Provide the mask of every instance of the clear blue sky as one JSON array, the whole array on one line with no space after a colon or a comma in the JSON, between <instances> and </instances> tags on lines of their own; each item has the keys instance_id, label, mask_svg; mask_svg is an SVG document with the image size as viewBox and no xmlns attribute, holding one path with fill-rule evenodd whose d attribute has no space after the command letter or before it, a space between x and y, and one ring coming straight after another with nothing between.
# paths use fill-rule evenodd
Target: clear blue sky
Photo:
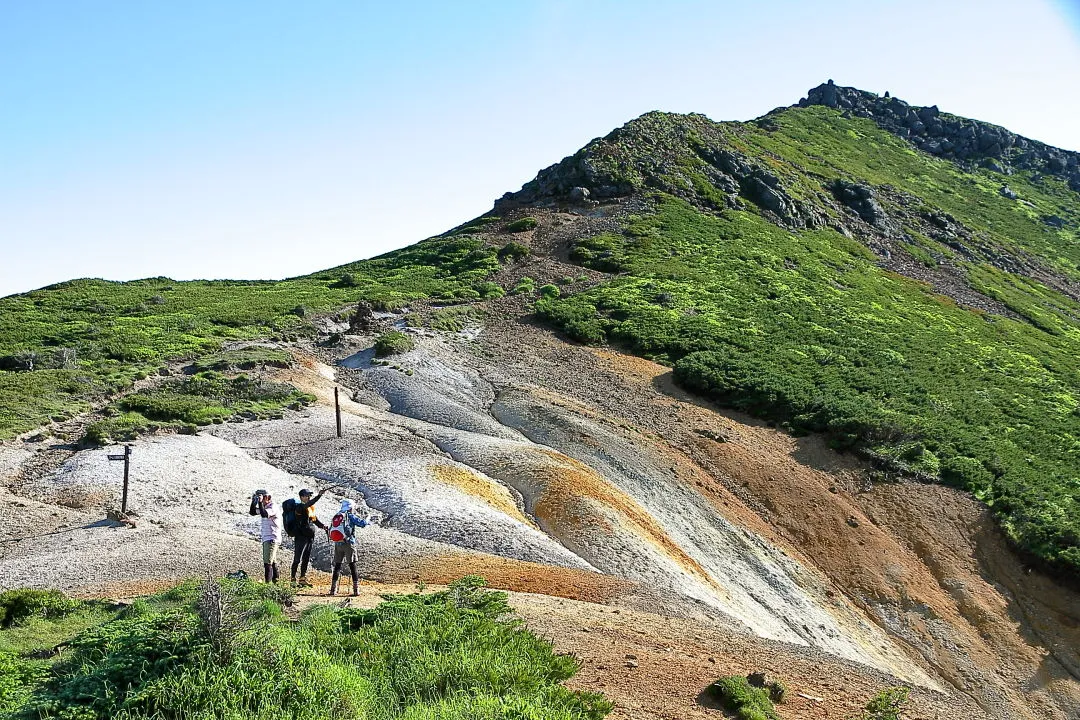
<instances>
[{"instance_id":1,"label":"clear blue sky","mask_svg":"<svg viewBox=\"0 0 1080 720\"><path fill-rule=\"evenodd\" d=\"M756 2L607 0L525 2L246 1L120 2L0 0L0 297L74 277L277 278L299 275L377 254L439 232L490 209L492 201L594 138L650 109L703 113L715 119L748 119L795 101L826 79L993 122L1054 145L1080 150L1080 17L1076 0L792 1Z\"/></svg>"}]
</instances>

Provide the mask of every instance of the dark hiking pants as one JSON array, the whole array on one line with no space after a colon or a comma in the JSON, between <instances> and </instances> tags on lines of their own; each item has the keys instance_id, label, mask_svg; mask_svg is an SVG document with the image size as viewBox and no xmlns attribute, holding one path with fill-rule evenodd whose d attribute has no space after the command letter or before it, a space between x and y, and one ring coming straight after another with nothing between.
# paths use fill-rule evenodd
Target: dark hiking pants
<instances>
[{"instance_id":1,"label":"dark hiking pants","mask_svg":"<svg viewBox=\"0 0 1080 720\"><path fill-rule=\"evenodd\" d=\"M297 534L295 538L294 549L294 557L291 570L292 580L296 579L298 566L300 569L300 577L306 577L311 553L314 542L314 535Z\"/></svg>"}]
</instances>

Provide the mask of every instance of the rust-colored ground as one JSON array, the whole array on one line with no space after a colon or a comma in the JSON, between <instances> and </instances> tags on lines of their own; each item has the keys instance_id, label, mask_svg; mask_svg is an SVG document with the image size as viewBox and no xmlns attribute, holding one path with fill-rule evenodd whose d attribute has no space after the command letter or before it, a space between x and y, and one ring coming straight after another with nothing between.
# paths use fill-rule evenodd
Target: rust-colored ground
<instances>
[{"instance_id":1,"label":"rust-colored ground","mask_svg":"<svg viewBox=\"0 0 1080 720\"><path fill-rule=\"evenodd\" d=\"M504 486L495 483L463 466L437 464L431 466L432 475L438 481L456 488L469 495L480 499L495 509L527 525L536 525L522 513Z\"/></svg>"},{"instance_id":2,"label":"rust-colored ground","mask_svg":"<svg viewBox=\"0 0 1080 720\"><path fill-rule=\"evenodd\" d=\"M759 503L756 514L774 528L771 535L808 563L824 572L836 588L894 635L906 641L928 666L957 688L975 696L985 707L1000 709L1017 718L1063 717L1060 707L1080 707L1080 605L1075 594L1034 573L1027 573L1005 544L986 510L967 495L939 485L885 484L859 492L866 471L855 459L832 452L817 438L796 439L696 400L672 385L669 369L644 360L609 352L598 352L602 362L656 403L668 404L677 397L678 409L669 419L664 435L709 471L710 479L694 483L729 519L744 521L745 511L732 512L731 487L741 488ZM701 428L724 430L729 440L721 443L693 432Z\"/></svg>"},{"instance_id":3,"label":"rust-colored ground","mask_svg":"<svg viewBox=\"0 0 1080 720\"><path fill-rule=\"evenodd\" d=\"M711 579L705 570L673 541L649 513L633 498L614 487L587 465L554 451L542 451L561 466L551 474L545 491L537 503L535 511L538 518L551 525L581 523L583 517L587 517L589 532L603 531L607 523L582 500L588 499L623 516L628 527L678 564L704 581L711 583Z\"/></svg>"},{"instance_id":4,"label":"rust-colored ground","mask_svg":"<svg viewBox=\"0 0 1080 720\"><path fill-rule=\"evenodd\" d=\"M607 575L575 569L556 567L495 556L461 552L456 554L448 553L430 556L402 558L385 562L370 571L370 579L385 583L407 583L446 584L467 575L479 575L485 578L489 587L519 592L538 593L596 603L606 603L633 591L633 583Z\"/></svg>"}]
</instances>

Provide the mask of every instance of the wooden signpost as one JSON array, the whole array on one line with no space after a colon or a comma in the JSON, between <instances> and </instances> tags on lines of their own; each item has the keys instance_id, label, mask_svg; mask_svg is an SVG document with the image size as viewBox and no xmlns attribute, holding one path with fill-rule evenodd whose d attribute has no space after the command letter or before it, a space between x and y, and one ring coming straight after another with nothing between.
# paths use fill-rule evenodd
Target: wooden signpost
<instances>
[{"instance_id":1,"label":"wooden signpost","mask_svg":"<svg viewBox=\"0 0 1080 720\"><path fill-rule=\"evenodd\" d=\"M130 460L132 452L132 445L125 445L125 449L123 454L108 454L108 460L113 461L118 461L122 460L124 464L123 490L122 497L121 513L126 515L127 509L129 482Z\"/></svg>"},{"instance_id":2,"label":"wooden signpost","mask_svg":"<svg viewBox=\"0 0 1080 720\"><path fill-rule=\"evenodd\" d=\"M337 437L342 438L342 427L339 394L339 389L335 385L334 391Z\"/></svg>"}]
</instances>

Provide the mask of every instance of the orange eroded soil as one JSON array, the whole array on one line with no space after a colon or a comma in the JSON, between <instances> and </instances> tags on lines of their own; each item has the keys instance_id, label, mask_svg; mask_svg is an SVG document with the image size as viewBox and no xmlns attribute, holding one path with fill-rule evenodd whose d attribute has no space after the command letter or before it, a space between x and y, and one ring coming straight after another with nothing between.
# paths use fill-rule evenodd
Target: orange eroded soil
<instances>
[{"instance_id":1,"label":"orange eroded soil","mask_svg":"<svg viewBox=\"0 0 1080 720\"><path fill-rule=\"evenodd\" d=\"M647 511L633 498L614 487L595 471L583 463L551 450L542 451L561 465L551 476L543 494L536 504L535 513L540 520L555 526L585 521L590 531L607 526L606 522L581 499L587 498L623 516L634 532L671 558L680 566L720 591L704 568L677 545Z\"/></svg>"},{"instance_id":2,"label":"orange eroded soil","mask_svg":"<svg viewBox=\"0 0 1080 720\"><path fill-rule=\"evenodd\" d=\"M536 525L522 513L504 486L494 483L466 467L436 464L431 466L432 473L436 480L456 488L469 495L478 498L497 510L527 525L534 526Z\"/></svg>"},{"instance_id":3,"label":"orange eroded soil","mask_svg":"<svg viewBox=\"0 0 1080 720\"><path fill-rule=\"evenodd\" d=\"M595 603L606 603L633 590L634 584L608 575L575 569L558 567L475 553L446 553L429 556L399 558L386 561L369 572L371 579L386 583L407 583L446 584L467 575L479 575L484 577L489 587L520 592L539 593Z\"/></svg>"},{"instance_id":4,"label":"orange eroded soil","mask_svg":"<svg viewBox=\"0 0 1080 720\"><path fill-rule=\"evenodd\" d=\"M758 513L798 556L824 572L835 586L895 636L901 637L952 685L979 698L986 707L1007 708L1013 718L1063 718L1060 707L1080 707L1080 605L1076 594L1035 573L1028 574L1006 545L985 508L965 494L939 485L881 485L859 493L865 468L856 459L830 451L819 438L794 438L692 398L671 383L669 370L646 360L597 350L603 364L641 390L653 403L670 404L672 396L680 401L664 434L711 471L711 481L695 484L729 520L743 521L744 513L732 513L731 486L744 488L761 506ZM720 442L692 433L702 428L724 431L730 441Z\"/></svg>"}]
</instances>

